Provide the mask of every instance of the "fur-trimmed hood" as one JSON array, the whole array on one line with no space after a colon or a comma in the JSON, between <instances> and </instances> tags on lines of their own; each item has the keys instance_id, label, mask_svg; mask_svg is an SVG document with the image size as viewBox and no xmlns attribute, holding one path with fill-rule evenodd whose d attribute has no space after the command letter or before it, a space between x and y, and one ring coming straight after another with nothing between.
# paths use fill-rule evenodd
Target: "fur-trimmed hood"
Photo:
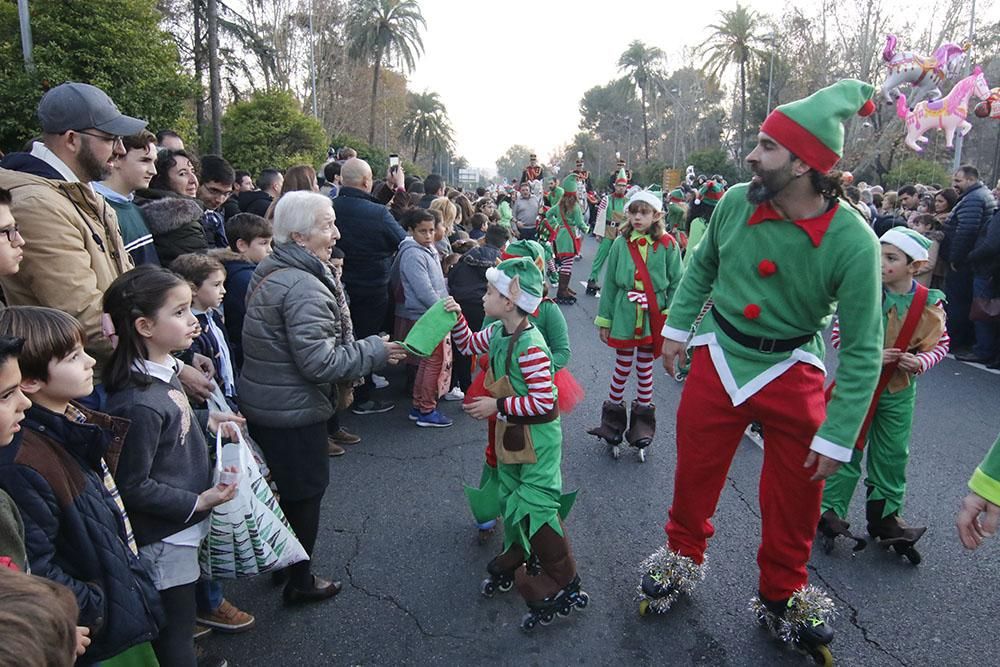
<instances>
[{"instance_id":1,"label":"fur-trimmed hood","mask_svg":"<svg viewBox=\"0 0 1000 667\"><path fill-rule=\"evenodd\" d=\"M199 222L203 212L201 207L194 199L171 197L147 202L141 209L150 232L155 235L164 234L194 222Z\"/></svg>"}]
</instances>

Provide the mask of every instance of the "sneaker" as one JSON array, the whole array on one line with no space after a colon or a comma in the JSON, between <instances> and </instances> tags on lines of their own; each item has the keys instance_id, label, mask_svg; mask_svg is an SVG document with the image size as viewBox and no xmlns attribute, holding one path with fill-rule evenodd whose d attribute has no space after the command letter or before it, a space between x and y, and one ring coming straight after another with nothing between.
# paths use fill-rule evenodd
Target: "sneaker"
<instances>
[{"instance_id":1,"label":"sneaker","mask_svg":"<svg viewBox=\"0 0 1000 667\"><path fill-rule=\"evenodd\" d=\"M198 623L208 626L217 631L230 634L244 632L252 628L255 622L255 617L239 609L224 598L219 607L211 613L199 613L197 617Z\"/></svg>"},{"instance_id":2,"label":"sneaker","mask_svg":"<svg viewBox=\"0 0 1000 667\"><path fill-rule=\"evenodd\" d=\"M351 412L358 415L380 414L388 412L394 409L395 405L387 401L370 400L360 403L355 403L351 408Z\"/></svg>"},{"instance_id":3,"label":"sneaker","mask_svg":"<svg viewBox=\"0 0 1000 667\"><path fill-rule=\"evenodd\" d=\"M361 442L360 436L354 434L341 427L338 431L328 436L328 440L332 441L339 445L354 445Z\"/></svg>"},{"instance_id":4,"label":"sneaker","mask_svg":"<svg viewBox=\"0 0 1000 667\"><path fill-rule=\"evenodd\" d=\"M196 641L200 640L212 633L212 628L202 624L196 623L193 635L193 639Z\"/></svg>"},{"instance_id":5,"label":"sneaker","mask_svg":"<svg viewBox=\"0 0 1000 667\"><path fill-rule=\"evenodd\" d=\"M413 407L408 414L408 419L415 422L419 420L421 413L417 407Z\"/></svg>"},{"instance_id":6,"label":"sneaker","mask_svg":"<svg viewBox=\"0 0 1000 667\"><path fill-rule=\"evenodd\" d=\"M331 457L336 457L344 455L347 451L335 441L332 437L328 437L328 455Z\"/></svg>"},{"instance_id":7,"label":"sneaker","mask_svg":"<svg viewBox=\"0 0 1000 667\"><path fill-rule=\"evenodd\" d=\"M371 376L373 384L376 389L382 389L389 386L388 380L384 377L373 373Z\"/></svg>"},{"instance_id":8,"label":"sneaker","mask_svg":"<svg viewBox=\"0 0 1000 667\"><path fill-rule=\"evenodd\" d=\"M464 392L460 388L456 386L443 396L443 399L447 401L460 401L464 400L465 396Z\"/></svg>"},{"instance_id":9,"label":"sneaker","mask_svg":"<svg viewBox=\"0 0 1000 667\"><path fill-rule=\"evenodd\" d=\"M420 413L415 425L419 427L446 428L453 425L453 420L439 412L435 409L428 413Z\"/></svg>"}]
</instances>

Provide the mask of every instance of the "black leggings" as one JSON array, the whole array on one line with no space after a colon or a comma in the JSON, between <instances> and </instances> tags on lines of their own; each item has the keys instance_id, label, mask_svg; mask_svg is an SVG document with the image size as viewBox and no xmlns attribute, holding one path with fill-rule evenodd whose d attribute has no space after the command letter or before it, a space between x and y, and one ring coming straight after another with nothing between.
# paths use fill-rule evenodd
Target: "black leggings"
<instances>
[{"instance_id":1,"label":"black leggings","mask_svg":"<svg viewBox=\"0 0 1000 667\"><path fill-rule=\"evenodd\" d=\"M196 667L197 661L194 647L193 634L196 621L196 605L195 592L196 582L171 588L160 591L160 598L165 613L166 623L159 633L159 637L151 642L158 661L161 665L173 667Z\"/></svg>"},{"instance_id":2,"label":"black leggings","mask_svg":"<svg viewBox=\"0 0 1000 667\"><path fill-rule=\"evenodd\" d=\"M280 500L281 507L289 523L306 552L312 557L314 548L318 533L321 504L323 494L308 499L291 501ZM310 559L293 564L287 568L289 575L289 583L294 587L304 590L312 588L313 584Z\"/></svg>"}]
</instances>

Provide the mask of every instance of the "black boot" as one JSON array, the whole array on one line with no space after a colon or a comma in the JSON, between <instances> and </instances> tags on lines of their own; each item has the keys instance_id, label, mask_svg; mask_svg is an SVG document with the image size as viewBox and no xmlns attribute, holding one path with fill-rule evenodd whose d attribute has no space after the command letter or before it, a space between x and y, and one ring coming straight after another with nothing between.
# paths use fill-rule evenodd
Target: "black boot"
<instances>
[{"instance_id":1,"label":"black boot","mask_svg":"<svg viewBox=\"0 0 1000 667\"><path fill-rule=\"evenodd\" d=\"M621 441L627 425L627 415L624 403L616 403L609 400L603 403L600 426L589 429L588 433L604 440L611 445L618 445Z\"/></svg>"},{"instance_id":2,"label":"black boot","mask_svg":"<svg viewBox=\"0 0 1000 667\"><path fill-rule=\"evenodd\" d=\"M869 501L866 506L867 526L868 533L883 546L891 547L899 554L905 557L915 565L921 563L922 557L914 546L926 531L927 527L910 527L895 511L883 517L885 503L884 499Z\"/></svg>"},{"instance_id":3,"label":"black boot","mask_svg":"<svg viewBox=\"0 0 1000 667\"><path fill-rule=\"evenodd\" d=\"M644 406L633 400L631 407L631 414L630 425L626 437L631 446L641 449L647 447L652 443L656 430L655 405Z\"/></svg>"},{"instance_id":4,"label":"black boot","mask_svg":"<svg viewBox=\"0 0 1000 667\"><path fill-rule=\"evenodd\" d=\"M588 279L586 290L586 295L596 296L600 288L595 279Z\"/></svg>"}]
</instances>

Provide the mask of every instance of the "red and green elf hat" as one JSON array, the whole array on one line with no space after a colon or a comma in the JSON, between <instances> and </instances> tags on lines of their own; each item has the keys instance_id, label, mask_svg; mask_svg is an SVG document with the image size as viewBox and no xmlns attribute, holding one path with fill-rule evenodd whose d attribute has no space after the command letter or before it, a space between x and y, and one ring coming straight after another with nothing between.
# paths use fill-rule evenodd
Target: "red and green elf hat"
<instances>
[{"instance_id":1,"label":"red and green elf hat","mask_svg":"<svg viewBox=\"0 0 1000 667\"><path fill-rule=\"evenodd\" d=\"M843 123L855 114L866 116L876 111L871 99L874 92L872 85L853 79L843 79L804 98L778 107L767 117L761 127L761 132L766 133L816 171L823 174L827 173L836 165L843 153L844 139Z\"/></svg>"},{"instance_id":2,"label":"red and green elf hat","mask_svg":"<svg viewBox=\"0 0 1000 667\"><path fill-rule=\"evenodd\" d=\"M614 182L614 185L628 185L628 178L625 170L623 166L621 169L619 169Z\"/></svg>"},{"instance_id":3,"label":"red and green elf hat","mask_svg":"<svg viewBox=\"0 0 1000 667\"><path fill-rule=\"evenodd\" d=\"M668 203L685 203L686 201L685 194L683 190L679 188L675 188L668 193Z\"/></svg>"},{"instance_id":4,"label":"red and green elf hat","mask_svg":"<svg viewBox=\"0 0 1000 667\"><path fill-rule=\"evenodd\" d=\"M725 191L721 183L709 179L699 190L695 200L695 204L704 204L712 207L716 206L721 199Z\"/></svg>"},{"instance_id":5,"label":"red and green elf hat","mask_svg":"<svg viewBox=\"0 0 1000 667\"><path fill-rule=\"evenodd\" d=\"M565 177L561 185L564 194L576 194L578 180L575 173L571 173Z\"/></svg>"}]
</instances>

